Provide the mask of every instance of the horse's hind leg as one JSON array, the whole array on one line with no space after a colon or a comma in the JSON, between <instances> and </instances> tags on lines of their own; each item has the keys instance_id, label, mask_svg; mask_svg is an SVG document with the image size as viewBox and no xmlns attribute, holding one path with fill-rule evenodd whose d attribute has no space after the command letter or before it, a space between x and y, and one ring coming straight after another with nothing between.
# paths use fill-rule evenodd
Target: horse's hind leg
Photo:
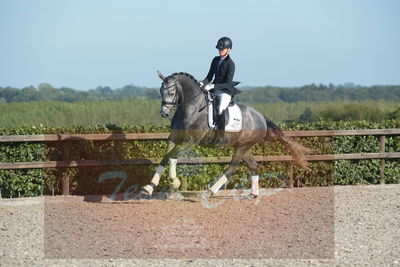
<instances>
[{"instance_id":1,"label":"horse's hind leg","mask_svg":"<svg viewBox=\"0 0 400 267\"><path fill-rule=\"evenodd\" d=\"M226 183L233 173L236 168L240 163L246 153L253 146L246 146L238 147L235 151L235 153L230 164L228 168L224 173L210 189L212 193L212 194L216 194L222 186Z\"/></svg>"},{"instance_id":2,"label":"horse's hind leg","mask_svg":"<svg viewBox=\"0 0 400 267\"><path fill-rule=\"evenodd\" d=\"M251 187L251 191L250 195L253 196L258 196L259 194L259 181L258 168L258 164L256 160L254 158L250 151L248 151L243 158L243 159L248 166L250 170L251 174L252 182Z\"/></svg>"}]
</instances>

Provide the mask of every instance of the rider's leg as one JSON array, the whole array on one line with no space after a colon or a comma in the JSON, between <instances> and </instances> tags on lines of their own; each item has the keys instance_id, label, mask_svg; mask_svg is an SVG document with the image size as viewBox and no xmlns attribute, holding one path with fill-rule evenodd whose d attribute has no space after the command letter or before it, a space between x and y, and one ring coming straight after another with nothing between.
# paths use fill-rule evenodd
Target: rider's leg
<instances>
[{"instance_id":1,"label":"rider's leg","mask_svg":"<svg viewBox=\"0 0 400 267\"><path fill-rule=\"evenodd\" d=\"M213 122L214 130L217 125L218 111L219 100L216 96L213 105Z\"/></svg>"},{"instance_id":2,"label":"rider's leg","mask_svg":"<svg viewBox=\"0 0 400 267\"><path fill-rule=\"evenodd\" d=\"M217 121L217 125L218 129L220 132L224 132L225 128L225 110L223 110L221 114L218 115Z\"/></svg>"},{"instance_id":3,"label":"rider's leg","mask_svg":"<svg viewBox=\"0 0 400 267\"><path fill-rule=\"evenodd\" d=\"M218 115L221 115L224 110L228 107L231 100L232 96L226 93L220 93L219 95L220 101L219 99Z\"/></svg>"},{"instance_id":4,"label":"rider's leg","mask_svg":"<svg viewBox=\"0 0 400 267\"><path fill-rule=\"evenodd\" d=\"M220 93L219 97L218 116L218 124L219 130L221 130L223 132L225 128L225 116L224 111L226 111L227 107L228 107L232 97L229 94L225 93Z\"/></svg>"},{"instance_id":5,"label":"rider's leg","mask_svg":"<svg viewBox=\"0 0 400 267\"><path fill-rule=\"evenodd\" d=\"M218 136L217 143L223 143L223 140L225 128L225 116L224 112L227 108L228 107L231 100L231 96L229 94L222 92L216 92L216 95L218 107L217 125L218 127Z\"/></svg>"}]
</instances>

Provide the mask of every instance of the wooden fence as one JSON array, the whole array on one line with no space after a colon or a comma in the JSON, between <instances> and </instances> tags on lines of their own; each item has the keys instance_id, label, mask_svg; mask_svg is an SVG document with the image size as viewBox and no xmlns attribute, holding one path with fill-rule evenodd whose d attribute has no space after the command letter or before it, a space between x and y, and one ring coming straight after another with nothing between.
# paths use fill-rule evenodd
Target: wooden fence
<instances>
[{"instance_id":1,"label":"wooden fence","mask_svg":"<svg viewBox=\"0 0 400 267\"><path fill-rule=\"evenodd\" d=\"M374 153L331 154L315 155L306 155L307 161L328 161L341 160L364 159L381 159L380 175L381 183L385 183L384 173L385 171L385 159L393 159L400 158L400 152L385 152L386 136L400 135L400 129L375 129L373 130L322 130L300 131L284 131L285 136L298 137L323 137L346 136L379 136L380 140L380 153ZM55 142L76 141L109 141L118 140L122 141L143 140L166 140L170 133L116 133L114 134L61 134L39 135L4 135L0 136L0 143L13 142ZM19 169L42 168L61 168L93 166L132 165L142 165L159 164L161 159L150 158L121 160L68 160L69 150L68 146L64 145L62 155L63 160L59 161L33 162L22 162L0 163L0 169ZM229 163L232 157L203 157L201 158L179 158L177 162L194 164L199 163ZM254 156L258 162L266 161L275 162L293 162L291 155L280 155L278 156ZM293 187L293 163L291 163L288 172L288 186ZM64 195L69 195L69 179L64 179L62 191Z\"/></svg>"}]
</instances>

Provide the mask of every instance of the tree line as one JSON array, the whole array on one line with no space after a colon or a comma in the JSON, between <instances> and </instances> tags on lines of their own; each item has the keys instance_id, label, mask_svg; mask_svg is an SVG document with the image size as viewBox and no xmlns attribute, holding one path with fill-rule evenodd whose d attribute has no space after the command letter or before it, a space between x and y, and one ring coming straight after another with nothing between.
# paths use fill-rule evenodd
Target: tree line
<instances>
[{"instance_id":1,"label":"tree line","mask_svg":"<svg viewBox=\"0 0 400 267\"><path fill-rule=\"evenodd\" d=\"M55 101L68 102L89 101L112 100L139 99L156 99L160 97L158 91L153 88L140 87L132 85L127 85L122 88L112 89L107 86L100 86L94 89L91 89L87 91L81 91L66 87L56 88L46 83L42 83L36 88L31 86L21 89L10 87L0 88L0 103L22 102L45 101Z\"/></svg>"},{"instance_id":2,"label":"tree line","mask_svg":"<svg viewBox=\"0 0 400 267\"><path fill-rule=\"evenodd\" d=\"M253 88L254 89L245 91L236 98L246 102L258 103L256 102L283 102L292 103L304 101L305 102L347 101L383 100L394 101L400 101L400 85L386 85L364 86L355 85L351 83L345 83L347 84L334 86L333 84L326 85L322 84L318 85L314 84L307 85L300 87L291 87L287 88L270 86Z\"/></svg>"},{"instance_id":3,"label":"tree line","mask_svg":"<svg viewBox=\"0 0 400 267\"><path fill-rule=\"evenodd\" d=\"M285 102L289 103L302 102L348 101L381 100L393 101L394 102L400 101L400 85L389 85L361 86L348 83L343 85L337 85L311 84L300 87L277 87L273 86L240 88L244 91L236 96L236 100L249 103L278 102ZM107 86L102 86L86 91L81 91L66 87L56 88L47 83L42 83L36 88L31 86L20 89L11 87L0 87L0 103L43 101L58 101L67 102L90 101L109 100L144 99L160 99L159 88L149 88L132 85L127 85L121 88L113 89Z\"/></svg>"}]
</instances>

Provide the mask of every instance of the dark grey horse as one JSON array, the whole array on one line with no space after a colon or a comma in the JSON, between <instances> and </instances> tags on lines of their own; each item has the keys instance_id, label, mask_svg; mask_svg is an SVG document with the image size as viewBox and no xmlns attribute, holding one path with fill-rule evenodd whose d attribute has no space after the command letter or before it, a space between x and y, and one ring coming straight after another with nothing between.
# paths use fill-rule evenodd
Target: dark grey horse
<instances>
[{"instance_id":1,"label":"dark grey horse","mask_svg":"<svg viewBox=\"0 0 400 267\"><path fill-rule=\"evenodd\" d=\"M207 93L201 88L196 80L190 74L184 73L175 73L167 77L158 72L159 76L163 81L160 91L162 97L161 116L167 118L175 107L176 111L172 119L168 149L166 154L153 177L150 183L142 188L142 193L151 195L159 183L160 178L164 171L166 164L170 164L169 172L171 187L175 189L179 188L180 182L176 175L176 168L177 158L180 152L191 148L197 145L209 145L214 143L213 140L217 135L215 130L210 130L208 123L208 102ZM250 149L258 143L274 138L278 138L290 152L294 160L303 168L308 169L308 164L302 153L310 151L290 138L285 136L276 124L262 115L254 109L243 104L238 104L242 112L243 122L242 129L238 132L226 132L224 136L224 145L233 147L235 152L231 162L228 168L215 184L210 188L210 194L215 194L228 180L242 159L248 166L252 176L252 184L250 196L255 197L258 195L258 164L251 154Z\"/></svg>"}]
</instances>

